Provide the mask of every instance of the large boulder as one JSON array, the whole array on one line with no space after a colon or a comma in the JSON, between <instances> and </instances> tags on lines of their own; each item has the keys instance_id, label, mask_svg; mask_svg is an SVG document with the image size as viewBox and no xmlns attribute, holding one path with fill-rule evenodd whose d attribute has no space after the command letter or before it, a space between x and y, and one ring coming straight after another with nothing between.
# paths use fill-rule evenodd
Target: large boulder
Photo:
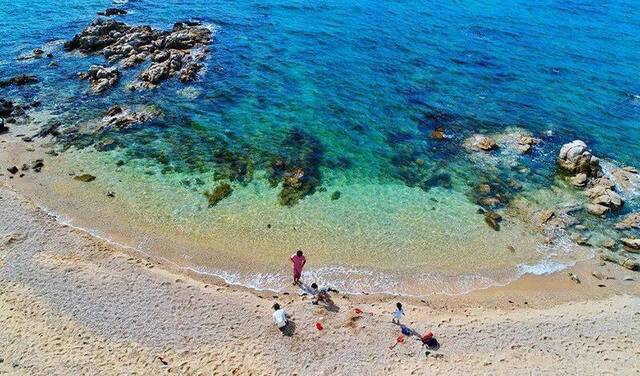
<instances>
[{"instance_id":1,"label":"large boulder","mask_svg":"<svg viewBox=\"0 0 640 376\"><path fill-rule=\"evenodd\" d=\"M601 169L598 158L592 155L584 142L580 140L575 140L573 142L563 145L559 154L557 163L560 169L571 175L575 175L583 172L588 177L597 177L601 175Z\"/></svg>"},{"instance_id":2,"label":"large boulder","mask_svg":"<svg viewBox=\"0 0 640 376\"><path fill-rule=\"evenodd\" d=\"M79 74L80 79L85 79L89 81L93 92L100 93L112 87L119 81L120 77L120 72L114 67L107 67L94 65L90 67L88 71Z\"/></svg>"},{"instance_id":3,"label":"large boulder","mask_svg":"<svg viewBox=\"0 0 640 376\"><path fill-rule=\"evenodd\" d=\"M615 169L610 172L617 186L624 192L631 192L640 188L640 176L637 169L630 166L621 168Z\"/></svg>"}]
</instances>

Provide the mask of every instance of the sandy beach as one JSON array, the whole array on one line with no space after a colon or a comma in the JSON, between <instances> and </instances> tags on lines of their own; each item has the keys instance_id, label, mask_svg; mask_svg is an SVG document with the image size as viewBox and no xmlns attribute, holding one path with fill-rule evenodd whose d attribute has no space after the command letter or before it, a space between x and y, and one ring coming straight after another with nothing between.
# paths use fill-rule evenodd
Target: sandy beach
<instances>
[{"instance_id":1,"label":"sandy beach","mask_svg":"<svg viewBox=\"0 0 640 376\"><path fill-rule=\"evenodd\" d=\"M463 374L638 374L640 366L640 291L637 281L624 281L625 276L637 276L617 266L593 261L581 264L572 270L581 280L580 285L568 278L566 270L550 276L523 278L505 287L493 288L459 296L436 295L422 300L387 296L334 296L337 310L311 305L309 297L301 296L292 288L289 293L277 294L226 285L220 281L177 273L171 265L137 255L58 222L31 202L4 186L0 191L0 315L3 329L0 333L0 372L10 374L385 374L421 374L436 372ZM419 332L432 330L442 347L428 356L414 338L389 350L400 331L390 320L394 302L403 300L407 311L405 323ZM271 322L271 305L278 301L292 315L296 330L292 337L283 336ZM365 313L355 321L349 319L356 306ZM596 270L607 278L600 281L589 274ZM315 328L316 321L324 323L322 332Z\"/></svg>"}]
</instances>

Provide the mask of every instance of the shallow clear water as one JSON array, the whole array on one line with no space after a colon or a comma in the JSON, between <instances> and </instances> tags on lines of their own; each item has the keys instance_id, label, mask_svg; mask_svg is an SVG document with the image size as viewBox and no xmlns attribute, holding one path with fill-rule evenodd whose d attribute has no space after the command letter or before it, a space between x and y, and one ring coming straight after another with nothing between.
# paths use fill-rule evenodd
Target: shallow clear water
<instances>
[{"instance_id":1,"label":"shallow clear water","mask_svg":"<svg viewBox=\"0 0 640 376\"><path fill-rule=\"evenodd\" d=\"M541 248L535 236L522 236L525 230L514 222L493 233L476 213L476 187L479 182L499 183L501 193L509 199L554 185L554 158L561 144L581 137L597 155L632 165L640 158L640 66L636 47L640 44L640 4L629 0L608 4L592 1L466 1L444 4L440 2L296 1L178 1L174 2L132 1L120 5L131 12L119 20L168 28L178 19L197 19L213 28L215 37L203 79L187 87L172 80L152 91L131 92L123 88L136 71L126 73L120 85L102 96L86 95L87 83L74 79L75 74L104 59L64 53L59 42L70 38L91 21L97 12L114 5L108 1L71 0L64 3L20 0L0 3L0 76L32 72L42 79L38 85L0 90L2 97L39 99L69 127L100 116L111 104L153 104L165 114L153 123L123 132L74 139L66 162L92 172L119 189L130 208L162 217L158 222L142 223L147 214L130 220L144 227L166 226L163 234L169 236L176 223L188 223L179 230L196 244L179 256L186 265L215 273L230 272L233 280L275 289L287 273L287 253L300 246L316 257L316 277L335 280L353 277L359 283L344 286L358 291L373 283L372 291L414 292L421 279L405 277L418 271L460 286L435 288L453 292L504 281L518 273L518 265L533 265L560 251ZM517 157L501 151L495 159L469 154L460 145L472 133L498 133L516 125L544 139L532 154ZM320 181L317 191L290 209L279 204L279 188L269 188L268 175L274 158L309 167ZM252 167L255 173L230 178L235 190L232 197L209 210L202 192L215 187L214 176L224 175L239 164ZM49 59L16 62L14 57L43 45L52 52L60 67L48 68ZM113 138L119 146L115 151L96 153L90 145L106 138ZM451 138L443 142L429 138L436 126L443 126ZM275 226L266 232L267 222L305 229L293 235ZM520 255L504 255L506 245L516 245L527 251ZM509 187L510 179L523 185L524 193ZM370 271L383 275L376 284L367 275ZM264 273L275 276L268 281L254 276ZM336 189L342 193L340 200L329 199ZM114 165L119 159L127 163L119 169ZM116 229L104 224L105 234Z\"/></svg>"}]
</instances>

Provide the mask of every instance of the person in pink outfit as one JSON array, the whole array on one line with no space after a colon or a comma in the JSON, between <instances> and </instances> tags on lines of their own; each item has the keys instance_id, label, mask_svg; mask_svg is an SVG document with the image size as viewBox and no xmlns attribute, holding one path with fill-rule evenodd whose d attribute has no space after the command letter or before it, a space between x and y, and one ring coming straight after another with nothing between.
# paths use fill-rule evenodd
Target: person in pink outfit
<instances>
[{"instance_id":1,"label":"person in pink outfit","mask_svg":"<svg viewBox=\"0 0 640 376\"><path fill-rule=\"evenodd\" d=\"M306 258L304 256L302 251L298 249L298 251L290 257L291 261L293 265L293 284L295 285L299 284L302 273L303 268L306 262Z\"/></svg>"}]
</instances>

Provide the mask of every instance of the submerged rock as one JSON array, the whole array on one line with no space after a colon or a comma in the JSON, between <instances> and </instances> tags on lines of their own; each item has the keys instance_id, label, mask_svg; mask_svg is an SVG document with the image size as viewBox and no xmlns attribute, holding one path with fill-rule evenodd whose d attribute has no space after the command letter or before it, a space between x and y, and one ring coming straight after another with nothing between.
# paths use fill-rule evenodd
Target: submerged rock
<instances>
[{"instance_id":1,"label":"submerged rock","mask_svg":"<svg viewBox=\"0 0 640 376\"><path fill-rule=\"evenodd\" d=\"M571 175L582 173L586 174L589 177L597 177L601 175L601 169L598 158L592 155L583 141L579 140L573 141L573 142L563 145L559 153L558 160L557 162L560 169Z\"/></svg>"},{"instance_id":2,"label":"submerged rock","mask_svg":"<svg viewBox=\"0 0 640 376\"><path fill-rule=\"evenodd\" d=\"M443 127L437 127L433 132L432 130L430 137L433 139L439 140L443 140L446 139L445 130L445 128Z\"/></svg>"},{"instance_id":3,"label":"submerged rock","mask_svg":"<svg viewBox=\"0 0 640 376\"><path fill-rule=\"evenodd\" d=\"M101 15L109 17L111 16L120 15L126 15L128 12L126 10L117 8L108 8L103 12L99 12L98 15Z\"/></svg>"},{"instance_id":4,"label":"submerged rock","mask_svg":"<svg viewBox=\"0 0 640 376\"><path fill-rule=\"evenodd\" d=\"M6 87L12 85L21 86L29 84L36 83L39 81L37 77L32 75L26 75L22 74L22 75L15 76L9 79L5 80L0 80L0 87Z\"/></svg>"},{"instance_id":5,"label":"submerged rock","mask_svg":"<svg viewBox=\"0 0 640 376\"><path fill-rule=\"evenodd\" d=\"M337 191L333 192L331 196L331 200L337 200L341 197L341 193L340 191Z\"/></svg>"},{"instance_id":6,"label":"submerged rock","mask_svg":"<svg viewBox=\"0 0 640 376\"><path fill-rule=\"evenodd\" d=\"M83 174L75 176L74 175L74 180L76 180L84 182L90 182L96 179L96 177L92 175L88 174Z\"/></svg>"},{"instance_id":7,"label":"submerged rock","mask_svg":"<svg viewBox=\"0 0 640 376\"><path fill-rule=\"evenodd\" d=\"M106 114L102 119L96 132L103 132L109 130L120 130L129 128L135 125L150 121L158 115L158 111L148 108L138 111L132 111L117 105L115 105L108 109Z\"/></svg>"},{"instance_id":8,"label":"submerged rock","mask_svg":"<svg viewBox=\"0 0 640 376\"><path fill-rule=\"evenodd\" d=\"M204 194L207 198L210 207L214 206L218 203L232 194L233 190L230 184L224 183L216 187L216 189L212 192L205 192Z\"/></svg>"},{"instance_id":9,"label":"submerged rock","mask_svg":"<svg viewBox=\"0 0 640 376\"><path fill-rule=\"evenodd\" d=\"M484 217L485 223L490 226L493 230L498 231L500 230L500 226L499 223L502 219L501 215L495 212L491 211L488 211L484 212Z\"/></svg>"}]
</instances>

